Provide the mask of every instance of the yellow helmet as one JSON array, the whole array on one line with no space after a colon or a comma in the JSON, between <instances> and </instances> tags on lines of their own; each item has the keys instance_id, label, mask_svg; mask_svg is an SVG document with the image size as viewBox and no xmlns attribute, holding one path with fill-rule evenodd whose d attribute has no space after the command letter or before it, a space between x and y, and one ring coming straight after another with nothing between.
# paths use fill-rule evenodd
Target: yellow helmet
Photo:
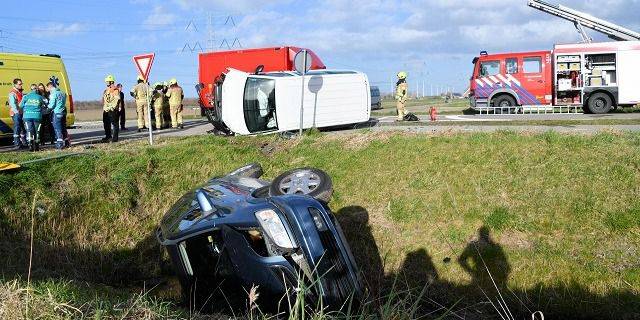
<instances>
[{"instance_id":1,"label":"yellow helmet","mask_svg":"<svg viewBox=\"0 0 640 320\"><path fill-rule=\"evenodd\" d=\"M169 85L173 85L177 84L177 80L174 78L173 78L169 81Z\"/></svg>"},{"instance_id":2,"label":"yellow helmet","mask_svg":"<svg viewBox=\"0 0 640 320\"><path fill-rule=\"evenodd\" d=\"M408 75L407 76L407 72L402 71L397 74L398 79L406 79Z\"/></svg>"},{"instance_id":3,"label":"yellow helmet","mask_svg":"<svg viewBox=\"0 0 640 320\"><path fill-rule=\"evenodd\" d=\"M115 84L115 77L112 75L107 75L104 81L106 82L104 83L114 82Z\"/></svg>"},{"instance_id":4,"label":"yellow helmet","mask_svg":"<svg viewBox=\"0 0 640 320\"><path fill-rule=\"evenodd\" d=\"M145 80L143 76L139 75L137 77L137 81L144 81Z\"/></svg>"}]
</instances>

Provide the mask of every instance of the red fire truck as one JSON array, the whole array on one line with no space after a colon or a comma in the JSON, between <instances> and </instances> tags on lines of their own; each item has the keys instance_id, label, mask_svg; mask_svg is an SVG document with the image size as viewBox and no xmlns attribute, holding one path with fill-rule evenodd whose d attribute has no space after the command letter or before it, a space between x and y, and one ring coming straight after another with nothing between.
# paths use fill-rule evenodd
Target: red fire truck
<instances>
[{"instance_id":1,"label":"red fire truck","mask_svg":"<svg viewBox=\"0 0 640 320\"><path fill-rule=\"evenodd\" d=\"M556 45L553 51L524 52L518 53L490 54L483 52L473 60L474 70L470 85L471 107L479 111L490 110L499 113L563 107L567 110L576 110L580 108L589 113L606 113L617 107L632 106L640 103L640 40L615 42Z\"/></svg>"},{"instance_id":2,"label":"red fire truck","mask_svg":"<svg viewBox=\"0 0 640 320\"><path fill-rule=\"evenodd\" d=\"M229 51L224 51L205 53L199 54L199 84L197 87L201 109L203 113L214 126L220 123L219 110L221 106L216 106L216 96L221 96L221 88L218 84L222 83L224 75L228 68L232 68L241 71L253 73L261 65L262 72L279 71L294 71L294 56L303 49L289 46L279 47L248 49ZM313 58L311 69L326 69L325 65L316 54L308 50Z\"/></svg>"},{"instance_id":3,"label":"red fire truck","mask_svg":"<svg viewBox=\"0 0 640 320\"><path fill-rule=\"evenodd\" d=\"M588 113L606 113L618 107L631 106L640 103L640 33L561 5L553 5L541 0L529 0L528 5L533 8L569 21L573 23L582 37L582 44L556 45L553 51L546 51L494 54L483 52L473 60L474 69L470 85L471 108L482 111L492 111L496 113L525 111L556 110L577 111L581 109ZM592 38L587 35L584 28L589 28L620 42L592 43Z\"/></svg>"}]
</instances>

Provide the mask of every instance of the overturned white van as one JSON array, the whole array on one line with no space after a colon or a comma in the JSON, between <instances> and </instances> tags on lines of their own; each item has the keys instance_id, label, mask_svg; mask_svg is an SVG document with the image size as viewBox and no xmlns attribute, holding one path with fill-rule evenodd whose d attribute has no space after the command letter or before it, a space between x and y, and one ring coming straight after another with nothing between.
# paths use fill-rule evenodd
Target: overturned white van
<instances>
[{"instance_id":1,"label":"overturned white van","mask_svg":"<svg viewBox=\"0 0 640 320\"><path fill-rule=\"evenodd\" d=\"M300 112L302 76L295 72L273 72L261 74L250 74L233 69L229 69L216 96L214 106L218 121L217 128L230 134L244 135L291 131L300 129ZM371 108L370 86L367 76L362 72L337 70L313 70L304 76L303 130L314 127L321 128L346 125L369 121Z\"/></svg>"}]
</instances>

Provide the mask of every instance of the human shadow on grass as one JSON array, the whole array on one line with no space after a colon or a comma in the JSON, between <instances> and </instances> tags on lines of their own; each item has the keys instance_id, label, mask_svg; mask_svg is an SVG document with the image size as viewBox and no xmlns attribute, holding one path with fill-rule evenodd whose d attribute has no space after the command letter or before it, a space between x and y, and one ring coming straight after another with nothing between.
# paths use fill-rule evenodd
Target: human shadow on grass
<instances>
[{"instance_id":1,"label":"human shadow on grass","mask_svg":"<svg viewBox=\"0 0 640 320\"><path fill-rule=\"evenodd\" d=\"M581 319L607 318L630 319L640 319L640 297L630 290L612 290L604 294L595 293L575 283L547 285L540 282L529 289L514 289L508 285L513 270L506 251L493 237L490 228L483 226L479 228L477 234L461 252L452 252L439 263L440 268L450 268L457 263L470 279L467 283L455 283L440 277L434 261L427 248L419 248L408 253L398 270L384 274L384 260L374 236L369 214L365 208L358 206L350 206L338 210L336 216L342 226L365 281L372 307L381 310L390 299L407 299L408 305L417 302L416 316L425 318L468 319L531 319L533 314L540 310L548 318ZM538 313L534 319L541 319Z\"/></svg>"},{"instance_id":2,"label":"human shadow on grass","mask_svg":"<svg viewBox=\"0 0 640 320\"><path fill-rule=\"evenodd\" d=\"M607 318L632 319L640 318L640 302L637 295L629 290L614 290L604 294L593 293L576 283L560 284L549 286L540 283L527 290L509 288L508 283L512 270L505 250L492 238L489 227L483 226L478 230L478 234L454 260L472 279L468 284L455 283L439 278L431 257L424 248L408 253L402 266L397 273L387 276L395 279L395 285L405 285L395 290L409 290L420 296L420 312L434 318L441 317L456 319L531 319L534 312L539 320L541 311L546 318L581 319ZM443 262L445 266L454 261L448 256Z\"/></svg>"}]
</instances>

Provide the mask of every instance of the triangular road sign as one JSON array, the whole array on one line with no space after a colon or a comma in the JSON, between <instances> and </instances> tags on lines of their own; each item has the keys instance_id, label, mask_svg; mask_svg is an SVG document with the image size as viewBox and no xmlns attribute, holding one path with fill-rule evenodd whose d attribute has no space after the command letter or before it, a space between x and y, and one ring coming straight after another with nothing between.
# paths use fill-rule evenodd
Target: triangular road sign
<instances>
[{"instance_id":1,"label":"triangular road sign","mask_svg":"<svg viewBox=\"0 0 640 320\"><path fill-rule=\"evenodd\" d=\"M146 81L148 81L148 77L155 57L155 53L151 53L149 54L145 54L132 57L137 68L139 73L145 80Z\"/></svg>"}]
</instances>

